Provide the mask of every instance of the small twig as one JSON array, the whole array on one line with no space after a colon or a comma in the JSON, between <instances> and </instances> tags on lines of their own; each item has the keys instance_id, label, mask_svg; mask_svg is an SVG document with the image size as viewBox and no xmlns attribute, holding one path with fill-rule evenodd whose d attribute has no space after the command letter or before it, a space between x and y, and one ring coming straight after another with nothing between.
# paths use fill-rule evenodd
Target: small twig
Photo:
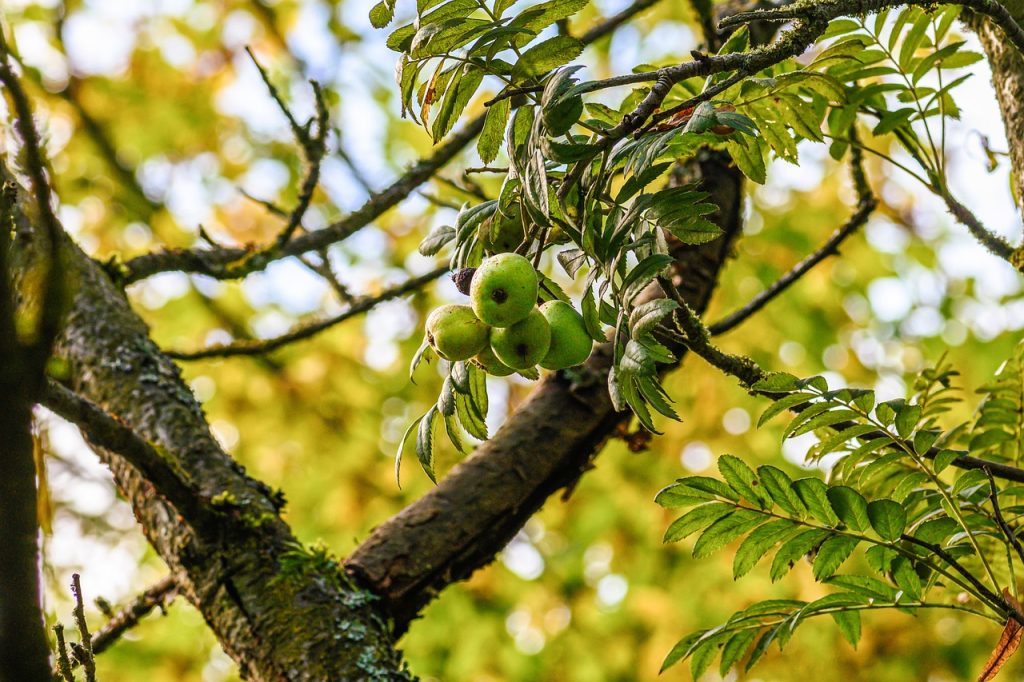
<instances>
[{"instance_id":1,"label":"small twig","mask_svg":"<svg viewBox=\"0 0 1024 682\"><path fill-rule=\"evenodd\" d=\"M280 110L286 118L294 136L299 144L305 147L310 141L308 133L308 127L299 124L290 109L285 103L277 88L270 79L268 74L256 57L253 51L249 46L245 46L245 51L259 73L261 78L271 97L275 102Z\"/></svg>"},{"instance_id":2,"label":"small twig","mask_svg":"<svg viewBox=\"0 0 1024 682\"><path fill-rule=\"evenodd\" d=\"M901 534L900 539L905 542L916 545L933 553L941 558L944 562L963 576L987 599L992 603L991 605L1005 611L1008 615L1024 625L1024 614L1021 614L1002 597L989 589L984 583L964 567L951 555L938 545L920 539L908 534Z\"/></svg>"},{"instance_id":3,"label":"small twig","mask_svg":"<svg viewBox=\"0 0 1024 682\"><path fill-rule=\"evenodd\" d=\"M844 240L863 226L877 206L877 199L871 191L863 172L862 155L859 149L854 145L851 149L851 166L854 183L859 197L857 209L844 225L837 229L821 247L801 261L788 272L742 307L709 327L710 335L719 335L734 328L746 320L784 292L814 267L831 255L838 254L838 249Z\"/></svg>"},{"instance_id":4,"label":"small twig","mask_svg":"<svg viewBox=\"0 0 1024 682\"><path fill-rule=\"evenodd\" d=\"M939 195L945 202L952 215L961 223L966 226L973 236L990 252L1008 262L1019 271L1024 272L1024 247L1016 248L1000 236L988 230L974 214L965 206L958 201L947 191L938 191Z\"/></svg>"},{"instance_id":5,"label":"small twig","mask_svg":"<svg viewBox=\"0 0 1024 682\"><path fill-rule=\"evenodd\" d=\"M75 602L74 617L80 636L80 644L81 652L79 660L85 672L86 682L96 682L95 660L92 647L92 638L89 632L87 621L85 616L84 603L79 573L73 573L71 587Z\"/></svg>"},{"instance_id":6,"label":"small twig","mask_svg":"<svg viewBox=\"0 0 1024 682\"><path fill-rule=\"evenodd\" d=\"M989 479L990 489L990 493L989 497L992 504L996 521L1003 533L1012 544L1019 558L1024 562L1024 549L1016 533L1009 525L1004 518L998 499L998 491L994 477L991 468L987 467L984 470Z\"/></svg>"},{"instance_id":7,"label":"small twig","mask_svg":"<svg viewBox=\"0 0 1024 682\"><path fill-rule=\"evenodd\" d=\"M72 670L72 664L68 654L68 650L64 634L64 625L58 622L53 628L55 634L57 646L57 674L66 682L75 682Z\"/></svg>"},{"instance_id":8,"label":"small twig","mask_svg":"<svg viewBox=\"0 0 1024 682\"><path fill-rule=\"evenodd\" d=\"M100 654L111 646L122 636L155 608L163 608L169 603L174 600L178 593L178 587L172 576L167 576L147 589L137 597L127 606L113 614L110 618L92 637L92 651L94 655Z\"/></svg>"},{"instance_id":9,"label":"small twig","mask_svg":"<svg viewBox=\"0 0 1024 682\"><path fill-rule=\"evenodd\" d=\"M366 296L355 301L342 313L320 321L300 326L283 335L263 340L244 341L214 346L191 352L170 350L164 352L172 358L185 361L234 356L257 356L277 349L294 342L307 339L357 315L368 311L380 303L409 293L438 278L448 271L447 267L442 267L373 296Z\"/></svg>"}]
</instances>

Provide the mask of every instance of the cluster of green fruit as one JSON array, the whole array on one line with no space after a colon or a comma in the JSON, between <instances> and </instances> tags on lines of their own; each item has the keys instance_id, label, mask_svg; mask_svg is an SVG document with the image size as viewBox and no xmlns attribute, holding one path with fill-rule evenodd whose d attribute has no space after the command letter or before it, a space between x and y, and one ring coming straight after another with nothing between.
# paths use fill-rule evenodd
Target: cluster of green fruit
<instances>
[{"instance_id":1,"label":"cluster of green fruit","mask_svg":"<svg viewBox=\"0 0 1024 682\"><path fill-rule=\"evenodd\" d=\"M590 356L592 342L581 315L569 304L559 300L548 301L537 307L539 281L536 270L527 258L514 253L503 253L488 258L472 273L468 288L472 305L444 305L433 311L426 321L427 342L439 356L450 361L473 360L488 373L497 376L506 376L516 371L530 370L538 364L545 369L557 370L581 364ZM459 272L456 283L465 294L464 272Z\"/></svg>"}]
</instances>

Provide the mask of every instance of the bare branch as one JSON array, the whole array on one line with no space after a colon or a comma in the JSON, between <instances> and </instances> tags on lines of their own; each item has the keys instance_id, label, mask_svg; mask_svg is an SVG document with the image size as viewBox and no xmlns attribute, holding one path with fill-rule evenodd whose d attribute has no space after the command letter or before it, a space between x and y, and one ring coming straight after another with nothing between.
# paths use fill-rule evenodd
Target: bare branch
<instances>
[{"instance_id":1,"label":"bare branch","mask_svg":"<svg viewBox=\"0 0 1024 682\"><path fill-rule=\"evenodd\" d=\"M91 641L92 651L94 655L100 654L111 646L130 629L139 623L141 619L158 607L162 608L175 599L178 593L178 587L172 576L167 576L150 587L134 599L131 603L115 613L93 636ZM76 665L80 662L76 659L73 663Z\"/></svg>"},{"instance_id":2,"label":"bare branch","mask_svg":"<svg viewBox=\"0 0 1024 682\"><path fill-rule=\"evenodd\" d=\"M77 648L72 643L72 650L76 653L76 658L81 664L85 672L86 682L96 682L96 675L95 660L92 648L92 640L85 615L83 597L79 573L73 573L72 578L72 593L75 601L74 616L77 627L80 634L80 643Z\"/></svg>"},{"instance_id":3,"label":"bare branch","mask_svg":"<svg viewBox=\"0 0 1024 682\"><path fill-rule=\"evenodd\" d=\"M263 340L245 341L211 347L191 352L169 350L164 352L170 357L180 360L192 361L202 359L248 355L261 355L277 349L294 342L307 339L359 314L366 312L382 302L396 298L413 291L438 278L448 271L448 267L441 267L373 296L365 296L355 301L343 312L329 318L312 323L301 325L283 335Z\"/></svg>"},{"instance_id":4,"label":"bare branch","mask_svg":"<svg viewBox=\"0 0 1024 682\"><path fill-rule=\"evenodd\" d=\"M961 223L965 225L978 242L982 244L988 251L1008 262L1020 271L1024 273L1024 246L1016 248L1000 236L988 230L974 214L964 205L954 198L950 192L946 190L937 192L945 202L952 215Z\"/></svg>"},{"instance_id":5,"label":"bare branch","mask_svg":"<svg viewBox=\"0 0 1024 682\"><path fill-rule=\"evenodd\" d=\"M429 157L420 161L387 188L371 196L361 208L344 218L324 228L295 237L272 257L250 260L245 270L229 267L252 252L245 249L189 249L169 250L139 256L124 263L123 280L129 283L166 271L181 271L203 274L220 279L236 278L263 268L271 260L318 250L344 239L375 220L402 201L412 192L460 153L482 130L485 116L481 115L468 123L464 128L453 135Z\"/></svg>"}]
</instances>

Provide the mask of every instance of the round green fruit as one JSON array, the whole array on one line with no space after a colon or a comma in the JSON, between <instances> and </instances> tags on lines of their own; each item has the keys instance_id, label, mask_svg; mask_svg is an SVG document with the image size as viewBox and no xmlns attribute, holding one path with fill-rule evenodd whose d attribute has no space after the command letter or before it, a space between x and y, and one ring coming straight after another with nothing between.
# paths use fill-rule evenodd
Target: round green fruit
<instances>
[{"instance_id":1,"label":"round green fruit","mask_svg":"<svg viewBox=\"0 0 1024 682\"><path fill-rule=\"evenodd\" d=\"M489 343L474 357L473 361L490 375L500 377L511 375L515 370L501 362L494 353Z\"/></svg>"},{"instance_id":2,"label":"round green fruit","mask_svg":"<svg viewBox=\"0 0 1024 682\"><path fill-rule=\"evenodd\" d=\"M470 293L473 310L477 317L486 324L495 327L508 327L522 320L535 308L538 292L538 280L537 273L528 259L516 253L504 253L486 259L473 275Z\"/></svg>"},{"instance_id":3,"label":"round green fruit","mask_svg":"<svg viewBox=\"0 0 1024 682\"><path fill-rule=\"evenodd\" d=\"M551 339L551 332L549 324L539 310L535 308L522 320L509 327L493 329L491 335L491 347L495 356L507 366L517 370L525 370L533 367L546 357Z\"/></svg>"},{"instance_id":4,"label":"round green fruit","mask_svg":"<svg viewBox=\"0 0 1024 682\"><path fill-rule=\"evenodd\" d=\"M584 362L591 353L593 342L586 329L583 317L570 305L558 299L541 305L539 311L549 323L551 337L549 349L540 364L544 369L557 370L578 365Z\"/></svg>"},{"instance_id":5,"label":"round green fruit","mask_svg":"<svg viewBox=\"0 0 1024 682\"><path fill-rule=\"evenodd\" d=\"M442 306L434 310L427 319L426 326L427 341L440 357L451 361L456 361L469 359L485 347L488 341L488 327L477 318L470 306L449 304Z\"/></svg>"}]
</instances>

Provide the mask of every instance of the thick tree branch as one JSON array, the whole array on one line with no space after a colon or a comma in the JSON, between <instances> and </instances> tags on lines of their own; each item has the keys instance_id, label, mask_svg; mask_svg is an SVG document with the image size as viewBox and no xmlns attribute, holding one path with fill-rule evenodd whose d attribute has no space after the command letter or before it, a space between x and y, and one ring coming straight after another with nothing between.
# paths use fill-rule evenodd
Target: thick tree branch
<instances>
[{"instance_id":1,"label":"thick tree branch","mask_svg":"<svg viewBox=\"0 0 1024 682\"><path fill-rule=\"evenodd\" d=\"M267 339L248 340L208 347L197 351L165 351L170 358L189 361L210 358L265 354L289 344L310 338L344 321L370 310L379 304L418 290L426 284L439 278L448 271L448 267L440 267L375 295L362 297L354 301L341 313L326 319L301 325L282 335Z\"/></svg>"}]
</instances>

